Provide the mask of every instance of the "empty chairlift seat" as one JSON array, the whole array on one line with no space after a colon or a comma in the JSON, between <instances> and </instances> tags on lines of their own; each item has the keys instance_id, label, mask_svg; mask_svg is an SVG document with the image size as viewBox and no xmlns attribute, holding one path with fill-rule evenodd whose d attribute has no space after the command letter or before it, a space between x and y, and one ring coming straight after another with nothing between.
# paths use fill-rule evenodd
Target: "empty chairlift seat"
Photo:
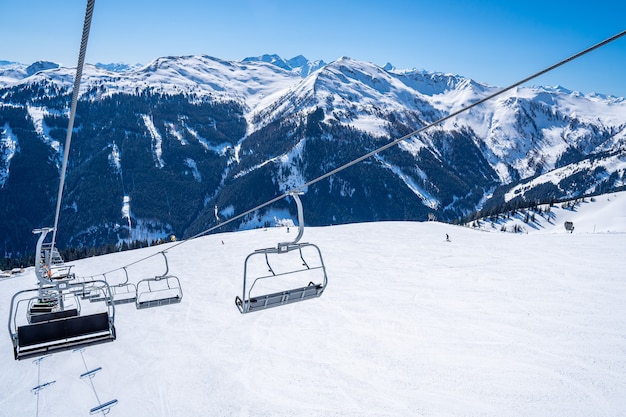
<instances>
[{"instance_id":1,"label":"empty chairlift seat","mask_svg":"<svg viewBox=\"0 0 626 417\"><path fill-rule=\"evenodd\" d=\"M121 304L132 303L136 301L137 293L135 284L130 283L123 284L111 285L112 300L108 301L116 305Z\"/></svg>"},{"instance_id":2,"label":"empty chairlift seat","mask_svg":"<svg viewBox=\"0 0 626 417\"><path fill-rule=\"evenodd\" d=\"M183 294L180 281L176 276L169 274L169 265L165 251L160 253L164 256L166 270L164 274L153 278L144 279L139 281L136 286L136 297L135 301L137 309L141 309L179 303L182 301Z\"/></svg>"},{"instance_id":3,"label":"empty chairlift seat","mask_svg":"<svg viewBox=\"0 0 626 417\"><path fill-rule=\"evenodd\" d=\"M112 298L106 302L117 305L131 303L135 303L137 298L137 293L136 284L129 282L128 272L125 266L121 269L123 269L125 276L125 280L122 282L114 284L110 284ZM106 281L106 275L105 278Z\"/></svg>"},{"instance_id":4,"label":"empty chairlift seat","mask_svg":"<svg viewBox=\"0 0 626 417\"><path fill-rule=\"evenodd\" d=\"M302 206L298 194L292 193L298 209L299 231L297 236L293 242L280 243L275 247L256 250L247 257L244 264L243 291L241 296L235 297L235 304L242 314L301 301L321 296L327 284L326 270L319 247L311 243L299 243L304 227Z\"/></svg>"}]
</instances>

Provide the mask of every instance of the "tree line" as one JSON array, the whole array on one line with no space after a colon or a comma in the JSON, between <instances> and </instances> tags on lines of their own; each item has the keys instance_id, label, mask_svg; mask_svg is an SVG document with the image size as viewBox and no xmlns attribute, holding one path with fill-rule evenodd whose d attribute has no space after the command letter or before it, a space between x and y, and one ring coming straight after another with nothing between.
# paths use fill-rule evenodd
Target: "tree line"
<instances>
[{"instance_id":1,"label":"tree line","mask_svg":"<svg viewBox=\"0 0 626 417\"><path fill-rule=\"evenodd\" d=\"M120 244L115 245L109 244L97 247L71 247L63 249L57 249L65 262L70 262L78 260L118 252L155 246L171 241L176 239L172 236L169 240L161 238L156 240L137 240L129 242L125 241ZM14 258L4 257L0 259L0 270L10 270L16 268L23 268L35 265L35 254Z\"/></svg>"}]
</instances>

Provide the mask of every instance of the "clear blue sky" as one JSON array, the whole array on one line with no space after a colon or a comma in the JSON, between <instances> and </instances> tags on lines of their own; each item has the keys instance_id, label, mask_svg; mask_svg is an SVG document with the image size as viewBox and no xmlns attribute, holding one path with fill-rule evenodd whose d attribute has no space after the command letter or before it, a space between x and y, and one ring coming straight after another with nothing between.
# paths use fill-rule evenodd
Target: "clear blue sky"
<instances>
[{"instance_id":1,"label":"clear blue sky","mask_svg":"<svg viewBox=\"0 0 626 417\"><path fill-rule=\"evenodd\" d=\"M103 62L147 63L160 56L205 54L228 60L240 60L246 57L274 53L287 59L300 54L312 60L319 59L329 62L343 56L375 63L381 66L389 62L399 68L416 68L458 74L496 86L507 86L568 56L626 29L626 0L583 2L575 0L441 0L424 2L419 0L387 0L383 2L356 0L321 0L304 2L280 0L209 1L205 0L96 0L94 15L86 60L91 63ZM37 60L50 60L68 66L76 66L86 0L0 0L0 59L29 64ZM585 93L594 92L626 96L626 36L609 45L531 82L535 85L559 85Z\"/></svg>"}]
</instances>

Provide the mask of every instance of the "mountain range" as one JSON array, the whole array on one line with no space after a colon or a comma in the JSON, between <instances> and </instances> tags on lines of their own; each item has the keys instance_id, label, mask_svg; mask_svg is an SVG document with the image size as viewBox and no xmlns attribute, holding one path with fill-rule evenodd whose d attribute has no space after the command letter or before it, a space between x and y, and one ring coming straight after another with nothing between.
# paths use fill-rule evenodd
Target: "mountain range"
<instances>
[{"instance_id":1,"label":"mountain range","mask_svg":"<svg viewBox=\"0 0 626 417\"><path fill-rule=\"evenodd\" d=\"M192 236L317 178L396 139L405 136L500 90L458 75L420 70L401 70L343 57L329 64L300 57L285 60L274 54L229 61L207 56L161 57L144 66L88 64L83 74L58 233L59 247L117 245L127 241ZM504 209L621 190L626 185L626 99L600 94L585 95L562 87L526 86L511 90L306 188L302 198L307 225L317 225L386 220L425 220L433 217L451 223L478 212L486 214ZM75 69L41 61L28 66L0 60L0 207L4 208L0 226L4 256L24 256L34 249L32 229L52 225ZM224 231L271 225L295 217L295 206L286 199L255 211L219 230Z\"/></svg>"}]
</instances>

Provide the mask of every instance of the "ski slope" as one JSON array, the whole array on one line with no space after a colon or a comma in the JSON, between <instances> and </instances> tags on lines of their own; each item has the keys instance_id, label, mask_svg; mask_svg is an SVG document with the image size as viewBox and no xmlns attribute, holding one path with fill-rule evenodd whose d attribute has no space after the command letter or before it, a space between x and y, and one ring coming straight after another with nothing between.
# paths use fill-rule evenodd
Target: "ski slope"
<instances>
[{"instance_id":1,"label":"ski slope","mask_svg":"<svg viewBox=\"0 0 626 417\"><path fill-rule=\"evenodd\" d=\"M626 256L626 192L602 196L567 213L555 209L553 221L536 230L516 234L437 223L387 222L306 228L303 240L320 246L330 282L322 297L242 316L233 301L241 293L244 260L251 251L294 238L283 227L210 235L173 248L168 253L170 271L180 278L185 296L180 304L137 311L132 304L116 306L117 341L87 348L82 355L72 351L57 353L41 362L40 382L57 381L39 393L39 408L31 389L38 384L38 369L31 359L15 362L7 330L0 336L0 416L86 416L98 403L88 380L78 378L87 368L103 367L93 380L100 402L118 399L109 416L308 416L626 416ZM73 270L79 275L95 275L115 269L167 248L162 246L76 261ZM35 285L34 271L30 270L0 282L0 317L7 318L12 294ZM163 273L162 256L157 256L128 268L132 280ZM566 219L580 226L570 235L562 224ZM106 279L122 279L112 272Z\"/></svg>"}]
</instances>

